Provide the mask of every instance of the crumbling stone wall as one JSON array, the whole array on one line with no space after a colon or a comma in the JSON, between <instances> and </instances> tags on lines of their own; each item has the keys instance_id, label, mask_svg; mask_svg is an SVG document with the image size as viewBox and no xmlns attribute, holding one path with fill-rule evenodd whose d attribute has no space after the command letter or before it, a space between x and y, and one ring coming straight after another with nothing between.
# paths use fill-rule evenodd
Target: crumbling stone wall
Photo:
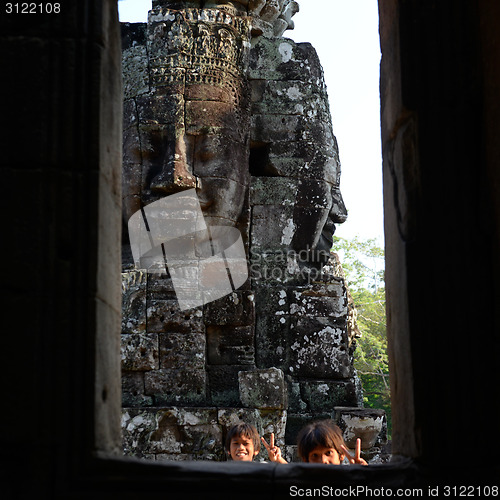
<instances>
[{"instance_id":1,"label":"crumbling stone wall","mask_svg":"<svg viewBox=\"0 0 500 500\"><path fill-rule=\"evenodd\" d=\"M215 3L201 8L198 2L169 2L155 1L147 23L123 25L124 115L124 223L135 212L157 199L190 188L196 188L209 225L221 220L240 229L248 258L249 278L243 286L224 297L191 310L180 311L168 269L164 273L150 272L132 259L125 226L123 251L123 324L122 335L123 430L125 453L156 459L225 459L222 443L228 426L240 419L253 423L262 435L274 433L288 460L295 460L295 440L298 430L313 418L336 418L347 434L353 430L353 419L343 418L354 408L361 412L362 390L353 366L356 329L340 264L330 252L335 224L345 222L346 212L340 192L340 166L337 144L332 132L327 93L319 60L311 44L294 42L282 36L298 6L293 1ZM372 449L384 441L384 416L366 412L356 425L376 429L367 441Z\"/></svg>"}]
</instances>

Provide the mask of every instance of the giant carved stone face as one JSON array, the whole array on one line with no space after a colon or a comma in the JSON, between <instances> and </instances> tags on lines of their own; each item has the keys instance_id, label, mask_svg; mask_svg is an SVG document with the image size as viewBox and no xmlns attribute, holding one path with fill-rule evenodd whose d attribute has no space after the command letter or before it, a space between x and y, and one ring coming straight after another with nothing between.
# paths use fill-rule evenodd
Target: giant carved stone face
<instances>
[{"instance_id":1,"label":"giant carved stone face","mask_svg":"<svg viewBox=\"0 0 500 500\"><path fill-rule=\"evenodd\" d=\"M152 91L136 98L142 174L140 179L128 185L125 201L125 216L129 217L142 206L166 196L187 189L196 189L207 225L235 225L240 215L249 181L248 160L248 140L249 114L246 85L243 73L248 55L248 21L215 9L188 9L181 12L163 9L151 12L147 30L150 82Z\"/></svg>"},{"instance_id":2,"label":"giant carved stone face","mask_svg":"<svg viewBox=\"0 0 500 500\"><path fill-rule=\"evenodd\" d=\"M296 115L287 101L295 92L293 80L297 79L317 97L316 82L323 78L315 73L319 63L308 68L309 52L296 64L297 76L287 48L282 52L280 41L275 52L284 60L275 69L280 72L285 64L292 65L291 83L285 82L288 90L278 91L283 82L263 81L258 76L249 78L250 42L258 23L240 11L245 2L236 2L238 9L227 9L228 2L213 8L185 8L176 11L165 7L152 9L145 34L144 54L147 58L147 91L138 92L131 105L137 122L130 130L137 130L135 139L128 142L125 131L125 158L136 157L129 165L125 162L124 220L128 218L143 207L168 195L195 187L207 226L236 226L241 216L252 175L284 177L296 183L296 203L291 221L284 221L281 225L293 228L294 233L288 246L297 252L303 248L329 250L335 223L345 221L346 212L339 189L339 163L324 150L337 148L330 124L325 125L325 120ZM283 164L294 168L271 167L256 173L249 164L249 150L262 145ZM272 96L276 109L261 124L257 100L260 90L265 87L264 95ZM264 17L269 15L272 2L262 2ZM301 123L296 129L284 127L285 122ZM274 118L278 126L266 136L266 129L272 129ZM287 1L282 5L291 8L296 2ZM259 64L268 65L269 61L261 60ZM264 162L273 163L273 159L265 158ZM290 114L281 116L283 108ZM253 207L254 217L260 209ZM312 139L302 139L309 133ZM298 160L302 167L295 169ZM307 103L309 96L302 96Z\"/></svg>"}]
</instances>

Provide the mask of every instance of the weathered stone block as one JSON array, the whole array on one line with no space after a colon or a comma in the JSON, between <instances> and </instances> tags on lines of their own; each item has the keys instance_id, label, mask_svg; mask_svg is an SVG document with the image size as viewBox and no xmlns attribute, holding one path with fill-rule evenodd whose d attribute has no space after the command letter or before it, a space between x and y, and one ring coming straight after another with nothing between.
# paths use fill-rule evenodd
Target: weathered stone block
<instances>
[{"instance_id":1,"label":"weathered stone block","mask_svg":"<svg viewBox=\"0 0 500 500\"><path fill-rule=\"evenodd\" d=\"M267 81L263 90L260 100L253 103L251 111L255 114L283 114L304 115L311 121L319 119L328 120L330 116L329 111L328 101L323 94L319 93L317 87L312 87L309 83L298 80L287 80L285 81Z\"/></svg>"},{"instance_id":2,"label":"weathered stone block","mask_svg":"<svg viewBox=\"0 0 500 500\"><path fill-rule=\"evenodd\" d=\"M199 83L190 82L188 86L186 86L184 94L187 100L212 101L217 101L230 103L234 102L234 96L231 89L219 86L210 86L201 82Z\"/></svg>"},{"instance_id":3,"label":"weathered stone block","mask_svg":"<svg viewBox=\"0 0 500 500\"><path fill-rule=\"evenodd\" d=\"M299 184L297 193L296 206L300 207L319 208L330 208L332 205L332 184L323 180L317 179L301 179Z\"/></svg>"},{"instance_id":4,"label":"weathered stone block","mask_svg":"<svg viewBox=\"0 0 500 500\"><path fill-rule=\"evenodd\" d=\"M156 431L151 434L151 443L150 448L157 453L168 454L174 451L180 454L186 454L193 459L221 459L221 427L217 422L217 413L215 409L209 408L183 408L175 407L158 411L158 426Z\"/></svg>"},{"instance_id":5,"label":"weathered stone block","mask_svg":"<svg viewBox=\"0 0 500 500\"><path fill-rule=\"evenodd\" d=\"M207 367L209 386L209 393L212 404L219 406L225 406L236 407L241 405L238 381L238 372L254 368L250 365L215 365Z\"/></svg>"},{"instance_id":6,"label":"weathered stone block","mask_svg":"<svg viewBox=\"0 0 500 500\"><path fill-rule=\"evenodd\" d=\"M307 158L295 157L290 156L290 148L283 147L283 154L278 156L278 148L273 146L266 158L267 170L274 173L278 179L282 177L288 179L282 183L291 182L292 179L304 178L319 179L333 186L337 183L337 178L340 171L340 167L337 154L335 149L322 151L318 149L312 150ZM252 184L258 180L268 178L264 177L253 177ZM265 204L260 202L261 198L256 198L256 204ZM276 177L268 177L272 180Z\"/></svg>"},{"instance_id":7,"label":"weathered stone block","mask_svg":"<svg viewBox=\"0 0 500 500\"><path fill-rule=\"evenodd\" d=\"M255 365L255 351L254 332L252 327L214 326L209 326L207 329L207 362L212 365L248 364Z\"/></svg>"},{"instance_id":8,"label":"weathered stone block","mask_svg":"<svg viewBox=\"0 0 500 500\"><path fill-rule=\"evenodd\" d=\"M153 409L146 411L128 410L123 413L122 420L122 429L126 446L133 446L139 455L147 453L162 459L215 459L219 460L223 458L221 425L217 424L217 410L208 408L181 408L176 407L165 409Z\"/></svg>"},{"instance_id":9,"label":"weathered stone block","mask_svg":"<svg viewBox=\"0 0 500 500\"><path fill-rule=\"evenodd\" d=\"M256 103L260 102L263 98L264 92L266 88L266 80L262 79L254 79L249 81L250 93L250 99L251 103Z\"/></svg>"},{"instance_id":10,"label":"weathered stone block","mask_svg":"<svg viewBox=\"0 0 500 500\"><path fill-rule=\"evenodd\" d=\"M158 334L153 334L143 333L141 334L127 334L121 336L121 364L123 370L142 371L146 371L153 370L158 368Z\"/></svg>"},{"instance_id":11,"label":"weathered stone block","mask_svg":"<svg viewBox=\"0 0 500 500\"><path fill-rule=\"evenodd\" d=\"M162 409L162 419L166 424L167 422L171 425L185 426L208 425L214 425L218 423L217 417L218 417L216 408L204 407L174 407L170 408Z\"/></svg>"},{"instance_id":12,"label":"weathered stone block","mask_svg":"<svg viewBox=\"0 0 500 500\"><path fill-rule=\"evenodd\" d=\"M267 408L280 409L284 409L286 405L286 387L282 370L275 368L261 369L253 371L240 372L238 375L240 398L243 405L247 407L253 407L263 409Z\"/></svg>"},{"instance_id":13,"label":"weathered stone block","mask_svg":"<svg viewBox=\"0 0 500 500\"><path fill-rule=\"evenodd\" d=\"M337 275L332 274L329 282L311 284L300 288L299 290L302 295L312 297L329 297L336 299L346 296L345 286L344 282L344 278Z\"/></svg>"},{"instance_id":14,"label":"weathered stone block","mask_svg":"<svg viewBox=\"0 0 500 500\"><path fill-rule=\"evenodd\" d=\"M251 236L251 245L265 251L277 250L289 245L293 238L295 232L294 215L294 210L293 206L281 205L283 206L271 205L258 205L253 207L252 213L253 221Z\"/></svg>"},{"instance_id":15,"label":"weathered stone block","mask_svg":"<svg viewBox=\"0 0 500 500\"><path fill-rule=\"evenodd\" d=\"M122 430L124 454L139 457L152 456L152 451L150 448L150 436L158 429L158 417L156 411L152 410L127 409L122 412L121 426Z\"/></svg>"},{"instance_id":16,"label":"weathered stone block","mask_svg":"<svg viewBox=\"0 0 500 500\"><path fill-rule=\"evenodd\" d=\"M124 97L127 98L133 97L150 91L149 80L147 54L145 45L136 45L124 50L123 52L122 69L122 73L127 76L122 79L124 83L123 88Z\"/></svg>"},{"instance_id":17,"label":"weathered stone block","mask_svg":"<svg viewBox=\"0 0 500 500\"><path fill-rule=\"evenodd\" d=\"M272 172L277 176L292 179L302 177L309 167L309 164L307 160L302 158L291 157L271 155L269 150L267 158L268 170Z\"/></svg>"},{"instance_id":18,"label":"weathered stone block","mask_svg":"<svg viewBox=\"0 0 500 500\"><path fill-rule=\"evenodd\" d=\"M328 150L318 150L314 156L300 170L298 174L305 178L308 173L310 177L316 179L324 179L324 181L334 186L338 185L340 174L340 163L335 139L333 139L332 147ZM270 160L274 164L279 164L280 160L286 162L285 158L274 158Z\"/></svg>"},{"instance_id":19,"label":"weathered stone block","mask_svg":"<svg viewBox=\"0 0 500 500\"><path fill-rule=\"evenodd\" d=\"M199 177L210 177L230 179L241 184L246 184L248 181L248 169L242 172L241 168L227 168L231 165L244 165L248 163L248 151L240 142L225 136L213 134L209 135L204 134L200 136L196 137L196 154L197 158L210 158L210 161L197 161L194 165L194 174ZM217 197L217 192L216 190L213 197Z\"/></svg>"},{"instance_id":20,"label":"weathered stone block","mask_svg":"<svg viewBox=\"0 0 500 500\"><path fill-rule=\"evenodd\" d=\"M121 378L122 386L122 405L124 408L131 407L145 407L152 406L153 400L151 396L146 396L144 393L144 373L135 371L126 371L122 370Z\"/></svg>"},{"instance_id":21,"label":"weathered stone block","mask_svg":"<svg viewBox=\"0 0 500 500\"><path fill-rule=\"evenodd\" d=\"M254 426L260 434L262 431L262 427L261 412L256 409L234 407L232 408L222 408L218 409L217 414L218 423L223 427L224 437L230 427L241 421L246 422Z\"/></svg>"},{"instance_id":22,"label":"weathered stone block","mask_svg":"<svg viewBox=\"0 0 500 500\"><path fill-rule=\"evenodd\" d=\"M254 297L253 292L238 290L205 305L204 308L204 321L206 325L223 325L246 326L253 324L255 311Z\"/></svg>"},{"instance_id":23,"label":"weathered stone block","mask_svg":"<svg viewBox=\"0 0 500 500\"><path fill-rule=\"evenodd\" d=\"M276 444L280 446L284 445L285 432L287 420L287 410L265 409L260 409L260 413L262 425L262 436L269 442L268 438L272 432L274 435Z\"/></svg>"},{"instance_id":24,"label":"weathered stone block","mask_svg":"<svg viewBox=\"0 0 500 500\"><path fill-rule=\"evenodd\" d=\"M140 163L141 158L140 155L140 145L138 133L138 119L136 107L136 102L135 98L124 100L123 107L123 162ZM131 151L129 151L129 144L131 147Z\"/></svg>"},{"instance_id":25,"label":"weathered stone block","mask_svg":"<svg viewBox=\"0 0 500 500\"><path fill-rule=\"evenodd\" d=\"M206 338L203 332L192 331L179 333L175 332L171 332L159 334L159 367L162 369L174 369L178 368L191 369L195 371L204 369L205 365Z\"/></svg>"},{"instance_id":26,"label":"weathered stone block","mask_svg":"<svg viewBox=\"0 0 500 500\"><path fill-rule=\"evenodd\" d=\"M357 388L353 380L342 381L320 380L306 381L300 382L302 396L308 407L311 412L322 412L327 411L331 412L335 406L356 406L358 401Z\"/></svg>"},{"instance_id":27,"label":"weathered stone block","mask_svg":"<svg viewBox=\"0 0 500 500\"><path fill-rule=\"evenodd\" d=\"M277 80L299 80L306 81L317 86L322 84L322 69L316 52L310 43L297 43L290 39L284 38L270 38L262 37L250 53L250 67L249 78L254 79Z\"/></svg>"},{"instance_id":28,"label":"weathered stone block","mask_svg":"<svg viewBox=\"0 0 500 500\"><path fill-rule=\"evenodd\" d=\"M318 120L313 124L305 117L301 115L285 114L253 114L252 119L252 141L270 143L269 154L273 156L297 158L301 158L310 162L318 152L330 155L337 151L333 148L335 141L331 129L331 124L326 119L322 121Z\"/></svg>"},{"instance_id":29,"label":"weathered stone block","mask_svg":"<svg viewBox=\"0 0 500 500\"><path fill-rule=\"evenodd\" d=\"M324 284L324 286L316 285L289 290L290 315L303 317L305 316L314 317L329 317L341 319L346 319L347 313L347 300L342 282Z\"/></svg>"},{"instance_id":30,"label":"weathered stone block","mask_svg":"<svg viewBox=\"0 0 500 500\"><path fill-rule=\"evenodd\" d=\"M171 331L178 332L188 332L193 331L200 332L204 332L203 319L203 315L201 309L194 309L186 311L181 311L178 304L177 300L157 300L148 301L147 306L147 326L148 332L155 332L159 333Z\"/></svg>"},{"instance_id":31,"label":"weathered stone block","mask_svg":"<svg viewBox=\"0 0 500 500\"><path fill-rule=\"evenodd\" d=\"M299 188L299 181L296 179L284 177L252 177L250 188L250 199L249 201L251 205L293 206L296 202L297 193Z\"/></svg>"},{"instance_id":32,"label":"weathered stone block","mask_svg":"<svg viewBox=\"0 0 500 500\"><path fill-rule=\"evenodd\" d=\"M136 97L137 112L138 122L143 125L171 124L173 120L180 127L184 127L184 115L181 111L185 103L183 96L178 94L170 95L154 95L149 94Z\"/></svg>"},{"instance_id":33,"label":"weathered stone block","mask_svg":"<svg viewBox=\"0 0 500 500\"><path fill-rule=\"evenodd\" d=\"M159 370L149 373L145 380L146 393L154 396L157 404L176 404L180 402L203 403L206 397L205 348L205 335L201 332L192 331L179 333L172 332L159 335Z\"/></svg>"},{"instance_id":34,"label":"weathered stone block","mask_svg":"<svg viewBox=\"0 0 500 500\"><path fill-rule=\"evenodd\" d=\"M148 301L159 300L175 300L175 289L173 285L171 277L168 273L148 273L147 284L147 289L146 296Z\"/></svg>"},{"instance_id":35,"label":"weathered stone block","mask_svg":"<svg viewBox=\"0 0 500 500\"><path fill-rule=\"evenodd\" d=\"M260 434L269 444L271 432L274 436L275 444L281 448L283 453L283 448L285 445L285 433L287 418L287 410L267 409L261 409L259 410L261 418L262 428ZM259 453L255 458L256 461L269 461L268 453L263 444Z\"/></svg>"},{"instance_id":36,"label":"weathered stone block","mask_svg":"<svg viewBox=\"0 0 500 500\"><path fill-rule=\"evenodd\" d=\"M271 143L271 151L274 151L274 142L283 143L287 143L289 150L297 150L293 140L299 138L301 121L299 115L277 115L255 114L251 117L252 125L252 132L251 139L257 142Z\"/></svg>"},{"instance_id":37,"label":"weathered stone block","mask_svg":"<svg viewBox=\"0 0 500 500\"><path fill-rule=\"evenodd\" d=\"M183 440L182 451L189 454L196 459L212 460L215 459L221 460L223 456L222 435L222 431L219 425L212 424L206 425L191 425L182 427Z\"/></svg>"},{"instance_id":38,"label":"weathered stone block","mask_svg":"<svg viewBox=\"0 0 500 500\"><path fill-rule=\"evenodd\" d=\"M256 308L261 312L256 317L255 335L256 347L256 361L258 367L274 366L282 369L286 366L287 358L287 341L290 324L288 297L285 288L278 288L259 286L255 288Z\"/></svg>"},{"instance_id":39,"label":"weathered stone block","mask_svg":"<svg viewBox=\"0 0 500 500\"><path fill-rule=\"evenodd\" d=\"M145 394L155 397L155 402L160 405L174 405L180 402L184 404L203 404L206 399L206 372L203 370L194 370L187 367L176 369L162 369L145 373Z\"/></svg>"},{"instance_id":40,"label":"weathered stone block","mask_svg":"<svg viewBox=\"0 0 500 500\"><path fill-rule=\"evenodd\" d=\"M186 101L186 132L192 134L199 134L202 128L205 133L216 134L223 130L225 135L237 141L241 138L239 132L241 124L237 122L237 117L234 111L234 105L227 103L215 101L208 101Z\"/></svg>"},{"instance_id":41,"label":"weathered stone block","mask_svg":"<svg viewBox=\"0 0 500 500\"><path fill-rule=\"evenodd\" d=\"M305 284L304 277L297 263L293 252L282 247L275 250L259 253L259 248L253 247L250 260L249 272L255 286L269 287L274 286L279 290L283 288L283 286L297 284Z\"/></svg>"},{"instance_id":42,"label":"weathered stone block","mask_svg":"<svg viewBox=\"0 0 500 500\"><path fill-rule=\"evenodd\" d=\"M149 438L148 449L155 454L160 453L168 453L181 454L183 450L183 436L182 429L176 425L169 425L161 421L161 413L157 414L158 422L157 428L152 432Z\"/></svg>"},{"instance_id":43,"label":"weathered stone block","mask_svg":"<svg viewBox=\"0 0 500 500\"><path fill-rule=\"evenodd\" d=\"M377 445L385 444L387 441L387 424L385 410L367 408L351 407L335 407L335 419L337 424L343 431L344 439L348 448L354 449L355 447L357 438L361 438L361 446L364 451Z\"/></svg>"},{"instance_id":44,"label":"weathered stone block","mask_svg":"<svg viewBox=\"0 0 500 500\"><path fill-rule=\"evenodd\" d=\"M308 177L307 173L310 171L312 176L314 172L320 172L325 162L329 157L336 156L336 151L332 149L332 143L327 144L323 144L316 142L310 137L307 141L300 132L299 126L297 133L292 136L292 131L284 131L283 138L271 144L269 150L269 159L270 167L277 170L280 166L277 160L295 159L300 166L299 160L303 164L304 170L300 167L299 174L303 173L303 177ZM263 120L255 117L256 123L267 127L267 120ZM271 123L269 123L270 128L277 123ZM287 168L293 168L293 164ZM288 133L288 142L286 139Z\"/></svg>"},{"instance_id":45,"label":"weathered stone block","mask_svg":"<svg viewBox=\"0 0 500 500\"><path fill-rule=\"evenodd\" d=\"M352 370L348 350L346 325L339 326L330 318L317 318L299 317L296 323L291 325L290 346L290 372L295 376L341 379L349 378L352 374Z\"/></svg>"},{"instance_id":46,"label":"weathered stone block","mask_svg":"<svg viewBox=\"0 0 500 500\"><path fill-rule=\"evenodd\" d=\"M146 331L146 297L147 275L142 271L131 271L122 274L122 333L139 333Z\"/></svg>"},{"instance_id":47,"label":"weathered stone block","mask_svg":"<svg viewBox=\"0 0 500 500\"><path fill-rule=\"evenodd\" d=\"M288 411L292 413L298 413L307 411L307 405L302 396L301 391L301 386L299 382L294 380L290 375L286 375L285 379L287 383L288 405Z\"/></svg>"},{"instance_id":48,"label":"weathered stone block","mask_svg":"<svg viewBox=\"0 0 500 500\"><path fill-rule=\"evenodd\" d=\"M143 394L144 392L144 376L142 372L139 372L122 370L122 374L121 378L122 386L123 391L134 395Z\"/></svg>"},{"instance_id":49,"label":"weathered stone block","mask_svg":"<svg viewBox=\"0 0 500 500\"><path fill-rule=\"evenodd\" d=\"M226 167L239 171L240 177L236 180L231 179L229 175L225 175L223 181L218 177L205 176L199 180L198 185L202 185L205 192L210 193L210 196L214 196L214 200L204 212L205 219L207 223L217 225L221 222L227 225L227 221L231 221L231 225L236 225L242 212L247 194L247 182L246 178L249 177L248 171L242 171L242 165L234 161ZM228 141L228 146L236 143ZM220 220L221 216L225 218L226 222ZM246 160L243 165L246 165ZM233 202L226 202L230 200Z\"/></svg>"}]
</instances>

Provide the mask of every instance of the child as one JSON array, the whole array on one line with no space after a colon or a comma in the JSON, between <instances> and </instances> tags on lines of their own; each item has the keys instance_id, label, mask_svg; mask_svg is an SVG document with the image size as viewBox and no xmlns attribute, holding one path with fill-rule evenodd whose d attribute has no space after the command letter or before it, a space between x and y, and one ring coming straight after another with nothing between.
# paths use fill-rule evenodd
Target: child
<instances>
[{"instance_id":1,"label":"child","mask_svg":"<svg viewBox=\"0 0 500 500\"><path fill-rule=\"evenodd\" d=\"M227 433L225 445L228 455L235 461L253 461L254 457L260 452L260 442L259 435L254 426L243 422L239 422L231 427Z\"/></svg>"},{"instance_id":2,"label":"child","mask_svg":"<svg viewBox=\"0 0 500 500\"><path fill-rule=\"evenodd\" d=\"M350 464L360 464L367 465L367 462L360 456L361 450L361 441L358 437L356 444L355 455L351 456L345 444L340 428L330 420L323 420L310 423L300 431L298 437L298 453L303 462L339 465L343 462L346 456ZM270 446L262 439L268 453L270 460L274 462L287 463L281 456L281 451L278 447L274 446L274 435L271 435Z\"/></svg>"}]
</instances>

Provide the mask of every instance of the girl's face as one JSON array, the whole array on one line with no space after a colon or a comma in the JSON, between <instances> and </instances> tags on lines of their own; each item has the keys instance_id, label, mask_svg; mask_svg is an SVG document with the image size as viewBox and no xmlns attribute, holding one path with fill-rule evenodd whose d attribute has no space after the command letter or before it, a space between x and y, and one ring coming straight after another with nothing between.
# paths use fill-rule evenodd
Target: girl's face
<instances>
[{"instance_id":1,"label":"girl's face","mask_svg":"<svg viewBox=\"0 0 500 500\"><path fill-rule=\"evenodd\" d=\"M317 463L339 465L341 464L344 458L344 455L340 455L335 448L324 447L322 446L318 446L309 453L307 461L311 463Z\"/></svg>"},{"instance_id":2,"label":"girl's face","mask_svg":"<svg viewBox=\"0 0 500 500\"><path fill-rule=\"evenodd\" d=\"M245 436L239 435L241 436L234 436L231 441L229 453L230 453L232 459L236 461L252 461L254 457L258 452L254 448L254 444L251 438Z\"/></svg>"}]
</instances>

